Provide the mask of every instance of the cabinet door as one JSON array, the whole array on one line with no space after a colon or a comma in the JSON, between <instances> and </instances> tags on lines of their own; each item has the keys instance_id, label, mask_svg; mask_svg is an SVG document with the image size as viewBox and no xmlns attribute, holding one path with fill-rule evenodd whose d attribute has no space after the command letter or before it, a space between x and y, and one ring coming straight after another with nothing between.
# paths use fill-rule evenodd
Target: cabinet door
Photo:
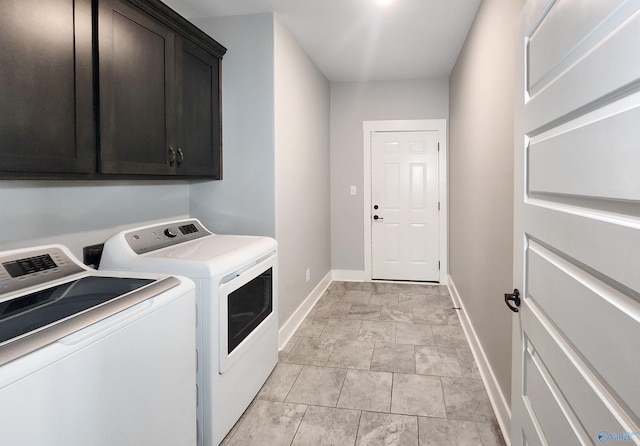
<instances>
[{"instance_id":1,"label":"cabinet door","mask_svg":"<svg viewBox=\"0 0 640 446\"><path fill-rule=\"evenodd\" d=\"M36 173L90 173L95 171L95 141L93 101L92 42L92 17L91 0L3 0L0 12L0 172L23 172L29 177Z\"/></svg>"},{"instance_id":2,"label":"cabinet door","mask_svg":"<svg viewBox=\"0 0 640 446\"><path fill-rule=\"evenodd\" d=\"M179 114L178 175L199 176L217 179L221 179L221 135L220 90L220 60L189 41L180 39L178 43L178 68Z\"/></svg>"},{"instance_id":3,"label":"cabinet door","mask_svg":"<svg viewBox=\"0 0 640 446\"><path fill-rule=\"evenodd\" d=\"M125 174L169 174L175 172L175 153L169 144L175 133L175 124L174 71L174 33L164 25L154 20L126 1L120 0L105 0L100 2L98 25L99 42L100 126L100 171L104 173Z\"/></svg>"}]
</instances>

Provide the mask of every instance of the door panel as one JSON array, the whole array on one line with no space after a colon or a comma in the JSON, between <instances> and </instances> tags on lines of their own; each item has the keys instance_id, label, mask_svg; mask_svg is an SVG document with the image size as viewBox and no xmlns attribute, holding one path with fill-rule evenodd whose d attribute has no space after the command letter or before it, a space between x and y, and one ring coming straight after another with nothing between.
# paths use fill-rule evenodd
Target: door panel
<instances>
[{"instance_id":1,"label":"door panel","mask_svg":"<svg viewBox=\"0 0 640 446\"><path fill-rule=\"evenodd\" d=\"M3 2L0 22L0 171L9 172L69 173L93 173L95 169L95 142L93 99L92 18L91 0L8 0Z\"/></svg>"},{"instance_id":2,"label":"door panel","mask_svg":"<svg viewBox=\"0 0 640 446\"><path fill-rule=\"evenodd\" d=\"M372 215L378 215L378 219L372 219L372 278L394 280L439 281L439 277L438 164L438 132L382 132L372 135Z\"/></svg>"},{"instance_id":3,"label":"door panel","mask_svg":"<svg viewBox=\"0 0 640 446\"><path fill-rule=\"evenodd\" d=\"M523 65L518 68L516 114L515 269L514 284L523 290L520 310L514 318L511 444L594 444L624 438L640 445L640 388L636 383L640 360L636 354L640 328L640 191L637 170L640 160L637 148L640 101L640 66L633 56L640 47L640 4L632 1L610 0L599 2L568 0L541 2L531 1L526 7L520 24L519 39Z\"/></svg>"},{"instance_id":4,"label":"door panel","mask_svg":"<svg viewBox=\"0 0 640 446\"><path fill-rule=\"evenodd\" d=\"M120 0L103 0L99 6L99 57L101 112L100 116L101 126L100 167L101 173L135 174L168 174L174 171L169 145L175 137L175 126L172 120L175 108L175 99L173 91L174 75L174 34L169 28L146 15L128 2Z\"/></svg>"},{"instance_id":5,"label":"door panel","mask_svg":"<svg viewBox=\"0 0 640 446\"><path fill-rule=\"evenodd\" d=\"M640 200L640 177L637 173L640 165L640 150L634 150L640 138L640 126L636 125L640 120L640 95L634 94L624 100L570 122L553 131L532 138L529 150L529 193L548 193L587 197L624 200Z\"/></svg>"},{"instance_id":6,"label":"door panel","mask_svg":"<svg viewBox=\"0 0 640 446\"><path fill-rule=\"evenodd\" d=\"M178 61L177 66L182 67L177 72L180 97L179 116L179 141L178 146L180 150L178 175L204 176L214 179L222 179L221 127L220 116L220 93L219 88L220 60L187 40L179 39L179 45L180 49L177 53Z\"/></svg>"},{"instance_id":7,"label":"door panel","mask_svg":"<svg viewBox=\"0 0 640 446\"><path fill-rule=\"evenodd\" d=\"M524 92L520 91L518 97L527 96L527 105L524 111L527 122L527 132L561 124L563 119L571 118L600 107L616 99L620 99L634 90L616 91L631 87L640 77L640 65L632 55L640 53L640 15L637 2L627 0L610 16L601 18L601 22L588 34L583 35L580 45L574 48L556 68L545 73L544 82L536 85L530 85L531 75L523 79L528 87ZM574 13L579 17L582 1L573 0ZM525 68L525 73L529 73L537 62L531 59ZM523 85L523 80L519 79L517 85ZM526 36L534 34L535 29ZM562 2L555 2L554 7Z\"/></svg>"}]
</instances>

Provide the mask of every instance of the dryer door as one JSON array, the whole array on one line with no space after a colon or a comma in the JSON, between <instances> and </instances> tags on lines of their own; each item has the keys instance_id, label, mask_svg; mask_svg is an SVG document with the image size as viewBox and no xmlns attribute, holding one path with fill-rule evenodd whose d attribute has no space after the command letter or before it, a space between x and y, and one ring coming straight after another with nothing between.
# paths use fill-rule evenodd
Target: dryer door
<instances>
[{"instance_id":1,"label":"dryer door","mask_svg":"<svg viewBox=\"0 0 640 446\"><path fill-rule=\"evenodd\" d=\"M275 256L272 256L245 270L234 273L223 279L220 291L220 310L219 314L220 340L219 353L220 351L219 373L226 373L240 357L248 353L251 347L267 328L276 322L274 295L273 268L275 264Z\"/></svg>"}]
</instances>

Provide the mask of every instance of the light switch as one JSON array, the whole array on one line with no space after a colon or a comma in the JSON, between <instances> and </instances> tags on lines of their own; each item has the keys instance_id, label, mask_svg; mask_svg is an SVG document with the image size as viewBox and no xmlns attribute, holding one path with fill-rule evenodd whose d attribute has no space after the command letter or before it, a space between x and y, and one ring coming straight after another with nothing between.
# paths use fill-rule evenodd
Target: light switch
<instances>
[{"instance_id":1,"label":"light switch","mask_svg":"<svg viewBox=\"0 0 640 446\"><path fill-rule=\"evenodd\" d=\"M357 190L355 185L351 185L350 188L350 195L355 195L357 194Z\"/></svg>"}]
</instances>

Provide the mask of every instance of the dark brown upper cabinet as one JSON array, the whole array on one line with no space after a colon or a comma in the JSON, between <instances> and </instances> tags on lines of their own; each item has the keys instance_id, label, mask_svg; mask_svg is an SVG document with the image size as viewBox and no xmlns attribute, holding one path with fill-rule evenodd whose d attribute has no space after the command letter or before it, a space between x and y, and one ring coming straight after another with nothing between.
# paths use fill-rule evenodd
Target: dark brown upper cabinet
<instances>
[{"instance_id":1,"label":"dark brown upper cabinet","mask_svg":"<svg viewBox=\"0 0 640 446\"><path fill-rule=\"evenodd\" d=\"M98 42L100 91L100 172L110 174L142 174L221 178L220 85L220 55L210 52L181 32L193 27L172 11L155 2L118 0L101 0L98 18L99 38Z\"/></svg>"},{"instance_id":2,"label":"dark brown upper cabinet","mask_svg":"<svg viewBox=\"0 0 640 446\"><path fill-rule=\"evenodd\" d=\"M0 176L7 178L199 178L222 179L220 79L221 60L226 49L161 2L152 0L7 0L0 16Z\"/></svg>"},{"instance_id":3,"label":"dark brown upper cabinet","mask_svg":"<svg viewBox=\"0 0 640 446\"><path fill-rule=\"evenodd\" d=\"M89 174L95 172L96 152L92 57L92 0L4 0L0 14L0 171L4 177L18 177L25 174L42 173L54 175L62 173Z\"/></svg>"},{"instance_id":4,"label":"dark brown upper cabinet","mask_svg":"<svg viewBox=\"0 0 640 446\"><path fill-rule=\"evenodd\" d=\"M178 97L178 140L176 144L177 158L180 163L178 167L178 174L193 176L211 176L218 179L222 178L221 124L220 103L220 59L205 51L200 47L187 40L179 39L177 56L179 69L177 73Z\"/></svg>"}]
</instances>

